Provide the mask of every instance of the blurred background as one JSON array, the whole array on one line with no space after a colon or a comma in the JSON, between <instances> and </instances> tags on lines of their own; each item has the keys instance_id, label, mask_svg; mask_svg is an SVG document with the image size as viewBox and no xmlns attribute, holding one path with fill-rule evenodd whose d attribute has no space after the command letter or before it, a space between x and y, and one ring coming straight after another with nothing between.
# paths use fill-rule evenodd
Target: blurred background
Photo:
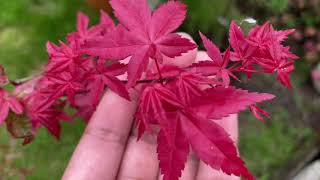
<instances>
[{"instance_id":1,"label":"blurred background","mask_svg":"<svg viewBox=\"0 0 320 180\"><path fill-rule=\"evenodd\" d=\"M247 89L276 94L277 98L271 103L266 103L266 109L273 115L266 123L262 123L252 118L248 111L240 114L240 151L249 168L259 180L276 180L291 179L298 174L299 179L310 180L304 175L310 166L319 163L320 102L320 79L310 74L317 74L317 65L320 61L320 0L199 0L184 0L188 7L188 16L184 24L179 31L189 32L199 44L198 30L202 31L211 38L223 49L227 44L227 34L229 22L233 19L242 24L244 29L252 26L243 19L253 18L260 24L267 20L271 21L276 29L289 28L297 28L296 32L287 42L301 58L296 64L296 70L292 77L294 90L288 90L274 82L274 77L260 75L241 85ZM88 14L92 23L97 22L99 17L98 9L103 9L112 14L106 0L0 0L0 62L7 70L10 79L22 78L31 74L44 64L47 59L45 44L48 40L55 42L62 41L67 33L75 30L76 18L76 12L80 10ZM0 180L40 180L44 179L53 180L60 179L64 170L85 126L83 122L78 120L71 124L63 124L62 140L56 141L43 128L34 142L26 146L22 146L20 141L13 140L8 134L4 127L0 127ZM151 6L156 7L160 0L150 0Z\"/></svg>"}]
</instances>

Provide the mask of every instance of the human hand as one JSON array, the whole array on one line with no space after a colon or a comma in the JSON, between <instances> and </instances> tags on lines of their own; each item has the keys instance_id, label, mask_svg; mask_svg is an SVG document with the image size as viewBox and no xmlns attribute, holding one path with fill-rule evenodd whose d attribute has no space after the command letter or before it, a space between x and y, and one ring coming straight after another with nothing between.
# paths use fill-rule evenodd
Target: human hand
<instances>
[{"instance_id":1,"label":"human hand","mask_svg":"<svg viewBox=\"0 0 320 180\"><path fill-rule=\"evenodd\" d=\"M133 118L137 104L135 100L137 96L137 92L131 91L132 102L128 102L111 91L107 91L90 121L76 149L62 178L64 180L113 180L117 179L122 180L152 180L161 179L156 151L156 135L147 133L138 142L135 131L132 131ZM203 163L191 153L188 158L185 168L182 174L181 180L236 180L240 178L234 176L230 176L215 170ZM180 66L186 66L196 61L207 59L207 54L204 52L193 50L179 57L174 60L166 59L166 63L174 63ZM216 122L220 125L230 134L235 143L237 142L238 134L238 126L237 115L232 115ZM189 36L183 33L183 36L187 37Z\"/></svg>"}]
</instances>

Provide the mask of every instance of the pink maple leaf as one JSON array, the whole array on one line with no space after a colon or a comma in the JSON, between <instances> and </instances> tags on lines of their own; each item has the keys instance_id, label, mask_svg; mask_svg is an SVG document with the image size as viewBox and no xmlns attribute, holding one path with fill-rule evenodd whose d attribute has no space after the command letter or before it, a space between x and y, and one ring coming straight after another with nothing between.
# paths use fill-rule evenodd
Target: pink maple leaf
<instances>
[{"instance_id":1,"label":"pink maple leaf","mask_svg":"<svg viewBox=\"0 0 320 180\"><path fill-rule=\"evenodd\" d=\"M167 129L161 130L158 134L157 141L158 147L157 145L157 150L159 162L159 166L162 174L164 174L163 180L178 180L181 175L186 163L189 152L189 143L186 136L182 130L182 123L178 115L174 113L169 116L167 120L170 121L170 125Z\"/></svg>"},{"instance_id":2,"label":"pink maple leaf","mask_svg":"<svg viewBox=\"0 0 320 180\"><path fill-rule=\"evenodd\" d=\"M199 116L208 119L220 119L229 115L237 113L246 109L251 105L255 105L257 103L273 99L275 96L270 94L264 93L249 93L248 91L234 88L234 87L218 87L214 88L210 88L205 90L205 96L200 98L196 98L191 106L194 107L194 112Z\"/></svg>"},{"instance_id":3,"label":"pink maple leaf","mask_svg":"<svg viewBox=\"0 0 320 180\"><path fill-rule=\"evenodd\" d=\"M240 27L233 21L232 21L230 26L229 35L229 41L231 46L234 51L234 52L231 53L231 59L235 61L245 61L243 62L249 61L254 52L255 52L256 48L251 46L250 45L247 41L245 36Z\"/></svg>"},{"instance_id":4,"label":"pink maple leaf","mask_svg":"<svg viewBox=\"0 0 320 180\"><path fill-rule=\"evenodd\" d=\"M113 21L109 15L105 12L102 9L100 12L101 16L100 14L100 22L99 26L103 29L102 34L103 35L108 33L114 29L116 27Z\"/></svg>"},{"instance_id":5,"label":"pink maple leaf","mask_svg":"<svg viewBox=\"0 0 320 180\"><path fill-rule=\"evenodd\" d=\"M71 42L78 41L81 45L85 43L88 40L96 38L108 32L115 27L114 23L107 13L101 10L100 24L97 25L90 28L89 27L89 20L88 16L81 12L78 12L77 17L77 32L69 33L67 37L68 41Z\"/></svg>"},{"instance_id":6,"label":"pink maple leaf","mask_svg":"<svg viewBox=\"0 0 320 180\"><path fill-rule=\"evenodd\" d=\"M10 96L8 92L7 93L4 89L0 89L0 125L3 124L8 115L10 110L15 113L18 114L22 114L23 112L23 107L19 100L15 97L14 96Z\"/></svg>"},{"instance_id":7,"label":"pink maple leaf","mask_svg":"<svg viewBox=\"0 0 320 180\"><path fill-rule=\"evenodd\" d=\"M83 118L83 120L87 123L88 123L91 117L96 109L96 104L95 106L92 102L92 98L89 93L82 93L84 94L80 94L76 95L75 99L75 103L74 107L78 110L77 111L75 115L77 117Z\"/></svg>"},{"instance_id":8,"label":"pink maple leaf","mask_svg":"<svg viewBox=\"0 0 320 180\"><path fill-rule=\"evenodd\" d=\"M110 65L106 65L106 63L102 60L98 60L97 64L96 64L94 69L90 72L87 78L89 82L88 89L89 87L90 94L92 98L92 102L95 106L98 104L101 97L104 91L106 86L120 96L128 100L130 100L130 98L126 88L123 82L116 78L116 77L125 73L127 69L127 65L119 63L114 63Z\"/></svg>"},{"instance_id":9,"label":"pink maple leaf","mask_svg":"<svg viewBox=\"0 0 320 180\"><path fill-rule=\"evenodd\" d=\"M60 124L60 120L70 121L71 120L69 116L65 113L62 110L65 104L61 103L57 103L53 104L50 106L47 105L47 98L46 94L39 93L35 93L26 98L24 103L26 104L26 113L29 119L34 130L35 132L39 127L43 126L42 125L46 127L51 134L58 139L60 138L61 128Z\"/></svg>"},{"instance_id":10,"label":"pink maple leaf","mask_svg":"<svg viewBox=\"0 0 320 180\"><path fill-rule=\"evenodd\" d=\"M169 111L173 111L177 108L175 107L180 107L182 106L172 91L166 87L165 87L160 84L155 84L153 85L145 86L142 91L143 92L140 97L139 100L139 104L137 112L135 116L137 121L138 129L139 129L138 138L140 138L143 134L146 129L149 129L149 125L151 124L155 124L159 123L159 118L161 122L161 120L166 119L166 112ZM166 107L162 106L162 102L166 104Z\"/></svg>"},{"instance_id":11,"label":"pink maple leaf","mask_svg":"<svg viewBox=\"0 0 320 180\"><path fill-rule=\"evenodd\" d=\"M230 49L228 48L224 54L223 57L217 46L204 35L201 32L200 35L208 54L211 59L209 60L201 61L193 65L194 69L195 68L196 72L209 76L215 75L218 78L222 79L222 81L225 86L229 86L230 82L230 77L228 76L231 76L238 80L238 78L233 74L231 70L226 67L229 65L230 59Z\"/></svg>"},{"instance_id":12,"label":"pink maple leaf","mask_svg":"<svg viewBox=\"0 0 320 180\"><path fill-rule=\"evenodd\" d=\"M146 69L150 58L154 58L157 63L162 61L163 55L173 58L197 47L196 45L181 36L171 33L179 27L185 18L186 12L186 8L184 4L175 1L171 1L159 7L153 14L146 0L140 0L136 1L128 0L111 0L110 2L121 25L116 28L114 32L108 34L103 38L94 41L87 44L88 49L84 51L91 55L99 56L105 59L109 59L120 60L130 56L132 56L128 65L128 87L134 86L136 81L140 78L142 74Z\"/></svg>"},{"instance_id":13,"label":"pink maple leaf","mask_svg":"<svg viewBox=\"0 0 320 180\"><path fill-rule=\"evenodd\" d=\"M52 104L54 102L59 98L65 95L66 95L70 103L73 105L75 104L74 100L77 92L80 92L85 90L84 85L80 82L84 79L83 78L80 74L76 74L67 72L63 72L63 73L52 75L54 74L47 75L47 79L49 86L47 90L46 88L47 93L51 96L48 99L48 105Z\"/></svg>"},{"instance_id":14,"label":"pink maple leaf","mask_svg":"<svg viewBox=\"0 0 320 180\"><path fill-rule=\"evenodd\" d=\"M156 84L143 90L139 103L138 116L135 118L141 118L141 115L145 115L144 125L147 126L151 124L159 124L161 129L158 135L158 147L157 149L161 172L164 174L164 179L169 180L175 180L180 177L186 161L189 150L189 143L198 157L213 168L218 170L222 170L226 173L245 177L248 179L254 179L238 155L236 147L234 143L224 129L209 118L203 117L199 113L195 113L198 109L193 105L198 103L184 104L177 96L173 89L178 87L172 87L169 89L159 84ZM239 93L235 93L235 95L230 97L225 93L226 98L234 99L233 104L238 104L240 105L227 106L238 112L246 107L236 109L238 107L252 105L252 101L256 102L268 99L267 95L252 94L250 98L247 93L238 99L235 99ZM228 101L219 101L215 102L212 98L207 101L217 105L216 108L222 105ZM199 94L197 98L208 98L208 96ZM152 122L149 120L153 118Z\"/></svg>"},{"instance_id":15,"label":"pink maple leaf","mask_svg":"<svg viewBox=\"0 0 320 180\"><path fill-rule=\"evenodd\" d=\"M251 44L257 47L259 47L259 49L263 49L267 47L268 45L274 41L280 43L284 40L291 34L295 32L295 29L282 30L278 31L274 30L274 29L271 24L267 21L267 22L260 26L257 26L251 29L248 35L248 37L247 41Z\"/></svg>"},{"instance_id":16,"label":"pink maple leaf","mask_svg":"<svg viewBox=\"0 0 320 180\"><path fill-rule=\"evenodd\" d=\"M242 176L249 180L255 179L248 170L245 166L244 162L239 158L235 144L231 139L229 134L221 127L213 121L207 119L203 119L190 113L180 113L180 118L182 126L182 130L185 135L190 143L193 150L202 161L209 165L213 168L217 170L221 170L225 173L229 175L233 174L237 176Z\"/></svg>"},{"instance_id":17,"label":"pink maple leaf","mask_svg":"<svg viewBox=\"0 0 320 180\"><path fill-rule=\"evenodd\" d=\"M270 117L270 114L267 112L263 110L257 106L255 105L251 105L250 108L250 110L255 117L259 120L263 122L265 122L264 118L262 117L264 116L268 118Z\"/></svg>"},{"instance_id":18,"label":"pink maple leaf","mask_svg":"<svg viewBox=\"0 0 320 180\"><path fill-rule=\"evenodd\" d=\"M46 46L47 47L47 51L49 55L49 61L47 65L45 66L45 70L46 72L57 73L65 71L75 72L77 68L86 68L86 64L90 59L91 58L82 59L78 51L80 47L78 43L76 42L72 42L72 43L68 45L62 42L60 42L61 47L59 47L54 44L50 42L48 42Z\"/></svg>"},{"instance_id":19,"label":"pink maple leaf","mask_svg":"<svg viewBox=\"0 0 320 180\"><path fill-rule=\"evenodd\" d=\"M287 49L282 46L275 41L271 43L271 44L267 46L268 50L268 54L265 56L261 58L257 58L256 60L259 65L263 68L265 72L270 73L276 72L277 74L277 80L281 82L285 87L291 88L290 75L291 71L292 73L294 69L294 62L290 57L296 58L295 57L292 53L292 55L286 53Z\"/></svg>"}]
</instances>

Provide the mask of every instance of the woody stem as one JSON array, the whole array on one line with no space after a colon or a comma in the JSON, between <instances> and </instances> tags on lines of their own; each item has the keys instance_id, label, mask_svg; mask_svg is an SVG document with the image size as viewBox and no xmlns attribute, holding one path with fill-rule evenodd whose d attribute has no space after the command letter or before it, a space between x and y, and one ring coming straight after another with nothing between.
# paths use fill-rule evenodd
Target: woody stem
<instances>
[{"instance_id":1,"label":"woody stem","mask_svg":"<svg viewBox=\"0 0 320 180\"><path fill-rule=\"evenodd\" d=\"M160 83L161 82L163 82L163 78L160 70L159 64L157 59L155 59L155 61L157 69L159 76Z\"/></svg>"}]
</instances>

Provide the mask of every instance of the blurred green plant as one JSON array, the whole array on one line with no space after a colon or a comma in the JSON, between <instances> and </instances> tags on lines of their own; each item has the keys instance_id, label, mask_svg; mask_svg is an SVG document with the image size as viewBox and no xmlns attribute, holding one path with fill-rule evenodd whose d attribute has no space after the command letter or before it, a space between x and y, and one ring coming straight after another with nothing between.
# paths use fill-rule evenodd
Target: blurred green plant
<instances>
[{"instance_id":1,"label":"blurred green plant","mask_svg":"<svg viewBox=\"0 0 320 180\"><path fill-rule=\"evenodd\" d=\"M77 0L16 0L12 1L0 1L0 5L1 9L0 14L0 61L8 71L9 77L13 79L24 77L31 73L30 71L40 68L41 64L45 62L47 58L45 47L45 43L49 40L55 42L62 39L66 34L68 32L75 30L76 17L76 11L81 10L92 15L95 13L85 8L85 5ZM97 20L96 16L92 19Z\"/></svg>"},{"instance_id":2,"label":"blurred green plant","mask_svg":"<svg viewBox=\"0 0 320 180\"><path fill-rule=\"evenodd\" d=\"M20 78L31 74L33 70L41 68L42 64L46 62L47 56L45 49L45 43L49 40L55 42L64 37L66 33L75 30L76 12L80 10L90 14L94 23L98 20L97 12L93 12L86 8L83 1L73 0L1 0L0 5L0 64L4 64L11 79ZM312 132L308 129L299 129L287 127L282 120L289 118L288 112L283 109L272 115L273 122L264 124L252 119L250 115L244 113L239 119L249 119L249 123L241 125L240 149L250 169L254 172L258 179L270 179L273 172L287 161L294 152L297 140L301 138L312 140ZM5 159L4 155L8 149L16 156L6 170L15 173L17 169L26 169L31 170L26 176L26 180L38 180L46 178L55 179L60 179L64 169L80 137L85 126L82 122L77 121L76 124L64 124L62 132L64 138L58 142L48 135L45 130L41 129L37 138L31 145L24 147L20 146L17 141L13 141L6 132L4 127L0 127L0 147L9 144L14 144L5 148L0 148L0 164L4 164ZM188 17L181 31L189 32L199 43L198 29L213 39L218 45L223 45L226 40L227 28L231 19L240 20L244 17L252 15L246 13L240 14L234 0L185 0L188 6L189 12ZM305 12L304 19L298 19L294 16L290 26L296 26L302 23L315 24L320 21L315 11ZM288 0L264 0L269 8L277 10L289 10L284 4ZM20 177L14 176L4 176L0 170L0 179L15 180ZM251 6L250 10L254 10L257 6ZM264 14L264 19L271 17ZM275 14L274 10L270 14Z\"/></svg>"},{"instance_id":3,"label":"blurred green plant","mask_svg":"<svg viewBox=\"0 0 320 180\"><path fill-rule=\"evenodd\" d=\"M226 44L226 37L230 22L234 19L239 21L241 18L240 14L235 5L234 0L222 0L224 1L218 0L184 0L184 3L187 4L188 10L188 14L186 19L180 30L188 33L198 42L200 42L200 38L198 32L200 31L213 39L215 43L221 46ZM164 2L167 0L162 0L160 1Z\"/></svg>"},{"instance_id":4,"label":"blurred green plant","mask_svg":"<svg viewBox=\"0 0 320 180\"><path fill-rule=\"evenodd\" d=\"M290 127L282 120L290 118L289 113L286 109L280 109L275 113L273 113L271 121L269 121L265 124L260 122L246 114L242 114L240 118L244 121L240 127L240 141L239 146L241 154L249 169L253 172L257 179L262 180L268 180L273 179L278 169L282 167L293 157L297 150L301 148L299 142L303 142L302 145L310 144L314 142L314 135L310 129L306 128L300 128Z\"/></svg>"},{"instance_id":5,"label":"blurred green plant","mask_svg":"<svg viewBox=\"0 0 320 180\"><path fill-rule=\"evenodd\" d=\"M55 42L62 40L67 33L75 30L76 20L76 12L79 10L83 11L92 16L93 21L98 21L98 12L93 12L85 6L84 2L76 0L16 0L12 1L0 1L0 63L5 67L10 78L15 79L27 76L40 69L43 63L47 62L47 54L45 48L45 43L49 40ZM14 180L26 178L28 180L38 180L46 178L53 179L60 179L71 155L83 131L85 125L78 120L75 124L64 124L62 131L64 138L58 141L53 138L43 129L40 130L39 135L31 145L27 146L22 146L20 141L13 140L6 131L4 126L0 126L0 180Z\"/></svg>"},{"instance_id":6,"label":"blurred green plant","mask_svg":"<svg viewBox=\"0 0 320 180\"><path fill-rule=\"evenodd\" d=\"M250 0L250 4L251 3L254 5L258 5L267 7L269 11L276 13L280 13L286 10L287 8L288 10L289 4L289 0Z\"/></svg>"}]
</instances>

